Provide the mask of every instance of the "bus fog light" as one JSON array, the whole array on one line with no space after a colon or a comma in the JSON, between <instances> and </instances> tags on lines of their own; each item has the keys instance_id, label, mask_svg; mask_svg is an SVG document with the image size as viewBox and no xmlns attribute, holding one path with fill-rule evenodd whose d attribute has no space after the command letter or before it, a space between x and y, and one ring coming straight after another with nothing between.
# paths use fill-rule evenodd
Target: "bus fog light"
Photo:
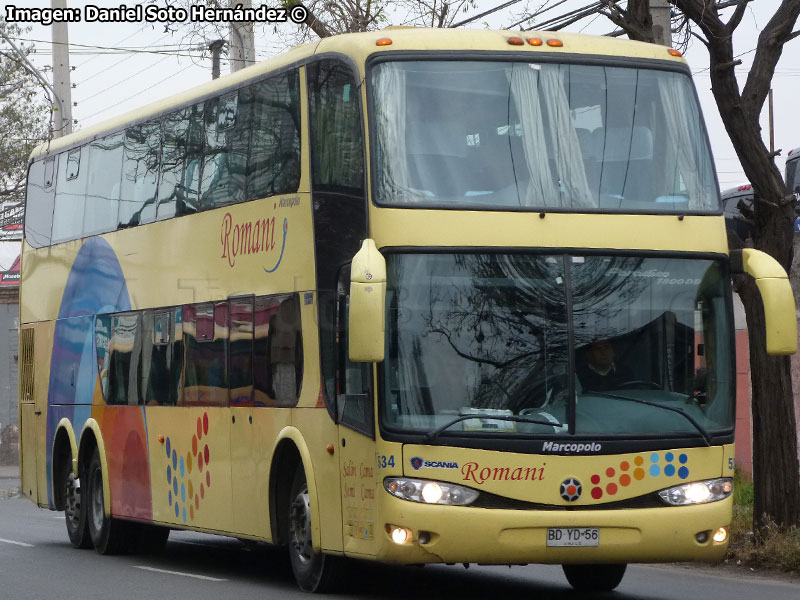
<instances>
[{"instance_id":1,"label":"bus fog light","mask_svg":"<svg viewBox=\"0 0 800 600\"><path fill-rule=\"evenodd\" d=\"M444 505L461 506L472 504L479 497L479 492L471 488L447 482L401 477L391 477L384 480L384 487L390 494L401 499L420 503Z\"/></svg>"},{"instance_id":2,"label":"bus fog light","mask_svg":"<svg viewBox=\"0 0 800 600\"><path fill-rule=\"evenodd\" d=\"M729 532L728 527L721 527L714 533L713 538L713 542L720 544L726 542L728 538Z\"/></svg>"},{"instance_id":3,"label":"bus fog light","mask_svg":"<svg viewBox=\"0 0 800 600\"><path fill-rule=\"evenodd\" d=\"M713 479L689 483L672 487L659 491L658 494L665 503L674 506L681 506L713 502L725 499L732 493L733 489L732 479L728 478Z\"/></svg>"},{"instance_id":4,"label":"bus fog light","mask_svg":"<svg viewBox=\"0 0 800 600\"><path fill-rule=\"evenodd\" d=\"M407 542L412 539L412 534L410 530L404 527L393 525L387 524L386 528L393 542L399 545L405 544Z\"/></svg>"},{"instance_id":5,"label":"bus fog light","mask_svg":"<svg viewBox=\"0 0 800 600\"><path fill-rule=\"evenodd\" d=\"M424 545L429 543L431 539L431 535L430 532L424 531L420 531L422 532L419 532L418 540L421 545Z\"/></svg>"},{"instance_id":6,"label":"bus fog light","mask_svg":"<svg viewBox=\"0 0 800 600\"><path fill-rule=\"evenodd\" d=\"M696 541L700 544L704 544L708 541L709 537L709 532L707 531L701 531L703 532L698 532L695 537L696 537Z\"/></svg>"}]
</instances>

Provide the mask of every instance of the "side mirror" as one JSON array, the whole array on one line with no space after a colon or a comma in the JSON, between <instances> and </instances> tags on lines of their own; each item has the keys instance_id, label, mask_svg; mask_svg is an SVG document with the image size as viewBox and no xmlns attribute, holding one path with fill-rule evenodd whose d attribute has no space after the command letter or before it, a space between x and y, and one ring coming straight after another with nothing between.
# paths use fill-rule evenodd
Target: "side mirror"
<instances>
[{"instance_id":1,"label":"side mirror","mask_svg":"<svg viewBox=\"0 0 800 600\"><path fill-rule=\"evenodd\" d=\"M351 269L350 292L348 323L348 351L350 360L354 362L380 362L384 360L385 337L385 317L386 271L385 259L377 249L372 239L366 239L352 260Z\"/></svg>"},{"instance_id":2,"label":"side mirror","mask_svg":"<svg viewBox=\"0 0 800 600\"><path fill-rule=\"evenodd\" d=\"M794 354L798 347L796 310L793 293L786 272L778 262L768 254L751 248L731 252L733 271L737 273L746 273L754 277L763 301L765 320L767 354L784 355Z\"/></svg>"}]
</instances>

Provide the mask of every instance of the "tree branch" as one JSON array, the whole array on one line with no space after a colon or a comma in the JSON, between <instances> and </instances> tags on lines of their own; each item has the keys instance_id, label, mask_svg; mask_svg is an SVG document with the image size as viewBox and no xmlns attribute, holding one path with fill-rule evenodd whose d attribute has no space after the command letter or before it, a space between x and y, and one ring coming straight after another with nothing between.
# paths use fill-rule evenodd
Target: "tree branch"
<instances>
[{"instance_id":1,"label":"tree branch","mask_svg":"<svg viewBox=\"0 0 800 600\"><path fill-rule=\"evenodd\" d=\"M757 120L761 112L770 88L775 69L782 53L783 46L790 38L794 26L800 14L800 3L796 0L782 0L781 4L765 27L759 36L756 53L744 87L742 91L742 100L743 108L751 119Z\"/></svg>"},{"instance_id":2,"label":"tree branch","mask_svg":"<svg viewBox=\"0 0 800 600\"><path fill-rule=\"evenodd\" d=\"M726 28L730 34L733 34L734 30L738 27L743 17L748 4L751 0L739 0L739 2L736 6L734 13L731 17L726 25Z\"/></svg>"}]
</instances>

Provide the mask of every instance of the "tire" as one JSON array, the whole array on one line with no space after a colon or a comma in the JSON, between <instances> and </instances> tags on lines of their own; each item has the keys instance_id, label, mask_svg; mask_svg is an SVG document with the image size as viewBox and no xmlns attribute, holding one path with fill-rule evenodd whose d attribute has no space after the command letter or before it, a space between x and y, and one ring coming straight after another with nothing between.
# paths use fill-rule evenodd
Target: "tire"
<instances>
[{"instance_id":1,"label":"tire","mask_svg":"<svg viewBox=\"0 0 800 600\"><path fill-rule=\"evenodd\" d=\"M71 468L68 464L64 470L65 475L62 482L62 486L64 490L65 513L66 527L71 545L77 549L87 549L93 546L89 530L87 512L87 503L82 500L80 480L74 476Z\"/></svg>"},{"instance_id":2,"label":"tire","mask_svg":"<svg viewBox=\"0 0 800 600\"><path fill-rule=\"evenodd\" d=\"M605 592L613 590L619 585L625 573L627 564L603 564L571 565L564 564L562 568L567 579L571 586L576 590L584 592Z\"/></svg>"},{"instance_id":3,"label":"tire","mask_svg":"<svg viewBox=\"0 0 800 600\"><path fill-rule=\"evenodd\" d=\"M299 587L305 592L320 593L334 591L338 582L343 560L338 557L314 552L312 547L311 516L308 489L302 464L297 470L293 480L287 509L289 522L289 555L293 573Z\"/></svg>"},{"instance_id":4,"label":"tire","mask_svg":"<svg viewBox=\"0 0 800 600\"><path fill-rule=\"evenodd\" d=\"M118 554L125 552L136 539L128 523L106 516L104 508L103 481L102 469L98 450L95 447L85 475L86 482L85 486L87 499L86 505L88 526L92 542L97 552L102 555Z\"/></svg>"},{"instance_id":5,"label":"tire","mask_svg":"<svg viewBox=\"0 0 800 600\"><path fill-rule=\"evenodd\" d=\"M166 545L170 532L170 528L156 525L127 523L127 525L131 531L131 550L137 553L144 554L157 554L163 551Z\"/></svg>"}]
</instances>

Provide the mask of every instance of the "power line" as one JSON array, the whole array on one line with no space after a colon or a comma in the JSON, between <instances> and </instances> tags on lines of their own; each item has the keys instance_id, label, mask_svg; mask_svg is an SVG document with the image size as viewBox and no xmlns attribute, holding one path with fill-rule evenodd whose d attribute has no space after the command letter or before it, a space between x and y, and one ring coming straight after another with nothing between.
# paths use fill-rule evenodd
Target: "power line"
<instances>
[{"instance_id":1,"label":"power line","mask_svg":"<svg viewBox=\"0 0 800 600\"><path fill-rule=\"evenodd\" d=\"M550 6L546 6L554 0L548 0L537 9L537 11L527 16L521 20L506 27L506 29L513 29L537 16L549 11L554 8L567 2L569 0L561 0Z\"/></svg>"},{"instance_id":2,"label":"power line","mask_svg":"<svg viewBox=\"0 0 800 600\"><path fill-rule=\"evenodd\" d=\"M106 86L98 92L79 101L80 102L86 102L100 95L105 93L109 90L122 84L150 69L173 57L170 56L165 56L159 60L132 74L119 82Z\"/></svg>"},{"instance_id":3,"label":"power line","mask_svg":"<svg viewBox=\"0 0 800 600\"><path fill-rule=\"evenodd\" d=\"M521 1L522 0L510 0L502 4L472 17L470 17L457 23L450 25L451 28L459 27L463 25L471 23L478 19L489 15L513 5Z\"/></svg>"},{"instance_id":4,"label":"power line","mask_svg":"<svg viewBox=\"0 0 800 600\"><path fill-rule=\"evenodd\" d=\"M96 112L84 118L83 120L87 120L92 118L126 102L150 90L180 74L192 67L197 65L190 64L179 71L170 75L146 88L124 99L117 101L114 105Z\"/></svg>"},{"instance_id":5,"label":"power line","mask_svg":"<svg viewBox=\"0 0 800 600\"><path fill-rule=\"evenodd\" d=\"M169 54L173 56L182 56L192 58L197 58L197 56L192 54L181 54L182 50L180 47L173 50L149 50L134 48L122 48L106 46L88 45L84 44L68 43L67 45L71 47L84 48L106 51L94 54L118 54L129 53L152 54L161 54L159 55ZM29 42L51 44L52 42L43 40L20 38L13 38L19 41L25 41ZM45 55L45 52L40 53Z\"/></svg>"},{"instance_id":6,"label":"power line","mask_svg":"<svg viewBox=\"0 0 800 600\"><path fill-rule=\"evenodd\" d=\"M85 83L90 80L127 61L137 55L135 54L131 54L121 60L116 62L109 66L89 76L81 81L81 83ZM155 42L163 40L168 35L164 35Z\"/></svg>"},{"instance_id":7,"label":"power line","mask_svg":"<svg viewBox=\"0 0 800 600\"><path fill-rule=\"evenodd\" d=\"M146 24L133 33L125 37L114 44L114 46L119 46L123 42L127 40L136 35L148 27L148 25ZM81 65L76 65L76 68L82 67L88 63L96 58L98 56L94 56L79 64Z\"/></svg>"}]
</instances>

